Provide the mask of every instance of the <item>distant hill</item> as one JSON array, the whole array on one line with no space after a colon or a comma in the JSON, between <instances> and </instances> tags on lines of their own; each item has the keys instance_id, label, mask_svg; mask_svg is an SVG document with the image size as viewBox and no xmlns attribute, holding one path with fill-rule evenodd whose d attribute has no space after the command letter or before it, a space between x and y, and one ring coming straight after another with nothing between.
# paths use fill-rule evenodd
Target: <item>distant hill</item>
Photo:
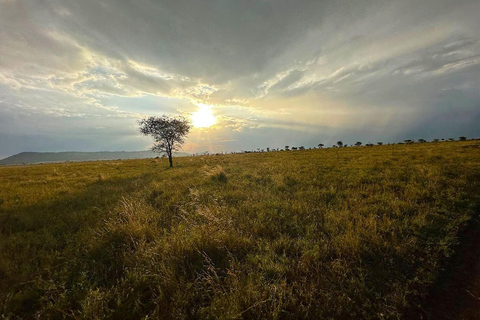
<instances>
[{"instance_id":1,"label":"distant hill","mask_svg":"<svg viewBox=\"0 0 480 320\"><path fill-rule=\"evenodd\" d=\"M159 154L148 151L141 151L129 152L121 151L119 152L23 152L4 159L0 160L0 165L19 165L24 164L47 163L57 162L76 161L91 161L100 160L133 159L153 158L159 156ZM174 153L174 157L190 156L190 154L182 152Z\"/></svg>"}]
</instances>

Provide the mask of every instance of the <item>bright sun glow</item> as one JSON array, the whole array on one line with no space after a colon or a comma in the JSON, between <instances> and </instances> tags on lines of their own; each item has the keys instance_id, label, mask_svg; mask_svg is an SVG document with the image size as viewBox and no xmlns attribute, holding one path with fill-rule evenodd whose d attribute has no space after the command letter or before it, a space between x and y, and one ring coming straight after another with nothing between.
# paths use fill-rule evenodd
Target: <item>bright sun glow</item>
<instances>
[{"instance_id":1,"label":"bright sun glow","mask_svg":"<svg viewBox=\"0 0 480 320\"><path fill-rule=\"evenodd\" d=\"M203 128L209 127L215 124L217 120L212 111L211 106L203 104L198 104L198 109L196 112L192 113L192 119L193 125L194 127Z\"/></svg>"}]
</instances>

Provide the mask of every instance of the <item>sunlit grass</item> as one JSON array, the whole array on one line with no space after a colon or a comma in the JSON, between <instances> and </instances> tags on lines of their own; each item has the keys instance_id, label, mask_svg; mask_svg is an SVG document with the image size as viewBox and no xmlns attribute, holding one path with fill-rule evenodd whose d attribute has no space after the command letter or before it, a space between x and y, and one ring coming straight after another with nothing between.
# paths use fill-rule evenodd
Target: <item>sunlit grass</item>
<instances>
[{"instance_id":1,"label":"sunlit grass","mask_svg":"<svg viewBox=\"0 0 480 320\"><path fill-rule=\"evenodd\" d=\"M153 318L178 319L201 318L246 319L299 318L303 319L398 318L423 295L453 251L459 232L479 208L480 156L479 141L403 145L178 158L172 170L164 159L39 165L24 167L0 167L0 313L6 316L49 318L58 317L89 318Z\"/></svg>"}]
</instances>

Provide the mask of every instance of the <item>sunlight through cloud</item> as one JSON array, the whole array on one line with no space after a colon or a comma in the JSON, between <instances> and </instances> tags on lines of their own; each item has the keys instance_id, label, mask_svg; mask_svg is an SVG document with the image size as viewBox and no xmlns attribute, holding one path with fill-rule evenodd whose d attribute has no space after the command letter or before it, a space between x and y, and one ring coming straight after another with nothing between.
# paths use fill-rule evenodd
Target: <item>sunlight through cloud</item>
<instances>
[{"instance_id":1,"label":"sunlight through cloud","mask_svg":"<svg viewBox=\"0 0 480 320\"><path fill-rule=\"evenodd\" d=\"M212 106L204 104L197 104L198 108L198 110L197 111L192 113L192 123L194 127L201 128L211 127L212 125L216 124L217 120L213 113L212 108Z\"/></svg>"}]
</instances>

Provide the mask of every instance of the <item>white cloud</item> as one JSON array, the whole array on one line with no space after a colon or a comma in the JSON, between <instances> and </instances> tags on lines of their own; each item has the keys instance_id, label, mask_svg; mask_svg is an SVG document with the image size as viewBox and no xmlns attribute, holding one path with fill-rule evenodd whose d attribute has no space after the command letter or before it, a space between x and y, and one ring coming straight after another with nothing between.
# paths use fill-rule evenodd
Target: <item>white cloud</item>
<instances>
[{"instance_id":1,"label":"white cloud","mask_svg":"<svg viewBox=\"0 0 480 320\"><path fill-rule=\"evenodd\" d=\"M215 144L236 147L246 142L254 131L265 133L270 130L303 132L307 135L340 135L353 129L373 133L390 128L399 134L414 132L406 123L422 117L425 128L439 128L438 122L428 122L428 118L437 119L453 107L469 111L473 122L478 114L480 55L479 19L480 3L474 0L380 1L341 1L332 2L301 0L258 1L246 3L237 1L125 1L121 0L43 1L0 1L0 108L0 118L18 119L34 113L41 120L30 124L40 132L48 132L54 140L75 125L79 132L90 134L93 127L135 126L135 120L145 114L192 113L197 102L215 105L222 126L203 135L203 139L215 139ZM16 126L3 126L4 133L18 134L27 128L21 121L15 120ZM452 124L451 131L460 130L469 126ZM269 133L257 138L275 140L275 135ZM233 136L222 140L219 135Z\"/></svg>"}]
</instances>

